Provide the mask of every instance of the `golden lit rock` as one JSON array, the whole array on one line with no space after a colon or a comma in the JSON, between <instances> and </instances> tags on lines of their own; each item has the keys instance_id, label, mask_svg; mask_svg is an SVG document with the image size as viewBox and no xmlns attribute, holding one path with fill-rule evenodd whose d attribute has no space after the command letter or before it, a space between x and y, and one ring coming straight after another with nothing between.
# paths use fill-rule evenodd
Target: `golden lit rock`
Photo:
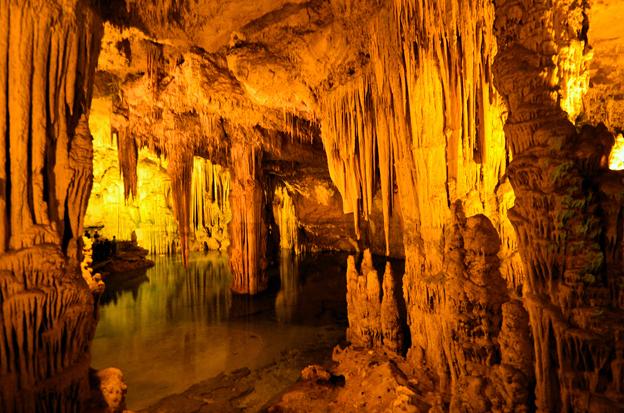
<instances>
[{"instance_id":1,"label":"golden lit rock","mask_svg":"<svg viewBox=\"0 0 624 413\"><path fill-rule=\"evenodd\" d=\"M621 133L616 138L615 143L613 147L609 156L609 169L618 171L620 170L624 170L624 137Z\"/></svg>"},{"instance_id":2,"label":"golden lit rock","mask_svg":"<svg viewBox=\"0 0 624 413\"><path fill-rule=\"evenodd\" d=\"M127 287L138 301L136 282L166 280L177 295L143 307L184 325L185 337L176 337L176 324L158 341L173 345L161 358L180 353L187 371L203 371L195 351L197 338L209 336L202 311L215 311L221 326L249 339L246 354L276 343L246 334L256 314L267 314L269 336L296 324L301 313L316 316L315 332L343 331L343 320L349 347L333 351L337 364L328 369L312 359L282 375L277 366L267 382L258 371L238 369L247 354L216 361L236 371L212 380L229 382L221 401L199 391L207 382L165 399L145 411L227 411L264 404L282 392L276 407L304 411L621 411L624 405L624 213L624 138L622 1L413 0L108 0L0 0L0 408L2 412L123 410L125 389L119 369L89 374L90 348L99 315L106 313L105 295ZM132 245L137 256L168 254L151 273L114 280L119 257L114 240ZM210 278L185 278L195 270L196 251L220 250L231 271L215 272L218 293L188 287L190 282L211 286ZM328 303L323 291L305 292L311 278L344 296L345 315ZM302 360L313 352L285 349L278 363ZM172 304L180 294L191 309L178 319ZM328 251L351 254L347 260L327 261ZM326 274L328 267L345 274L339 285ZM304 366L307 380L286 391ZM161 278L165 262L176 262L176 272Z\"/></svg>"}]
</instances>

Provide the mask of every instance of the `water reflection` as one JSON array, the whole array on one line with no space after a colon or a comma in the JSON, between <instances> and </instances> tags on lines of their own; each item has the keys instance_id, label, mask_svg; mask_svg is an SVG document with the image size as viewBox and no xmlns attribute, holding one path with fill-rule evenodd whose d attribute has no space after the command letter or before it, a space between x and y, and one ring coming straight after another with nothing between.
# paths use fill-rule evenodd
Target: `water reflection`
<instances>
[{"instance_id":1,"label":"water reflection","mask_svg":"<svg viewBox=\"0 0 624 413\"><path fill-rule=\"evenodd\" d=\"M273 271L279 270L279 284L275 282L273 291L254 297L232 295L230 288L231 279L227 256L216 253L192 256L188 269L176 258L156 258L154 267L144 273L108 281L108 288L100 308L100 318L92 348L92 365L97 368L114 366L122 369L129 385L128 408L139 409L153 403L166 395L181 392L193 384L222 372L244 367L257 368L273 362L286 350L304 348L318 342L319 326L336 326L341 333L346 320L344 269L344 256L311 257L301 260L296 257L284 257Z\"/></svg>"},{"instance_id":2,"label":"water reflection","mask_svg":"<svg viewBox=\"0 0 624 413\"><path fill-rule=\"evenodd\" d=\"M279 260L280 283L280 290L277 295L275 302L275 308L277 320L282 323L292 321L297 307L297 302L300 289L299 282L299 271L300 259L298 255L294 255L289 251L283 250Z\"/></svg>"}]
</instances>

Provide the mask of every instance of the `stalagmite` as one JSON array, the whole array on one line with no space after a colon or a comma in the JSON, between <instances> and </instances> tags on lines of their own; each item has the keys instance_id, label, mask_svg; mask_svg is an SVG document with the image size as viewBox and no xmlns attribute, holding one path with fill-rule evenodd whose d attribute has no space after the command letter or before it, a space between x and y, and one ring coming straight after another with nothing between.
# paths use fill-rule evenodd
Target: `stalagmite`
<instances>
[{"instance_id":1,"label":"stalagmite","mask_svg":"<svg viewBox=\"0 0 624 413\"><path fill-rule=\"evenodd\" d=\"M395 279L392 270L391 264L387 261L383 279L383 295L381 305L381 330L383 338L383 343L386 348L397 353L403 351L404 337L403 327L399 315L399 310L395 287Z\"/></svg>"},{"instance_id":2,"label":"stalagmite","mask_svg":"<svg viewBox=\"0 0 624 413\"><path fill-rule=\"evenodd\" d=\"M347 331L347 339L356 345L367 347L384 347L393 352L400 353L403 349L403 331L404 327L401 322L395 288L395 281L390 262L387 263L383 279L383 291L380 285L378 273L373 266L372 256L369 250L365 250L359 273L355 265L355 260L353 256L349 257L347 263L347 303L349 322L349 327Z\"/></svg>"}]
</instances>

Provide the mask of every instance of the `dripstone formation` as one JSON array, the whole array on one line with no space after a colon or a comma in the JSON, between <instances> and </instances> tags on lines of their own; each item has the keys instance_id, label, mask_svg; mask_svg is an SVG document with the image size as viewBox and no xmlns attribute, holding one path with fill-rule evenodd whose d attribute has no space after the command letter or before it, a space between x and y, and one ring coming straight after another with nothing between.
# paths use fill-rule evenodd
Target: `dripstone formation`
<instances>
[{"instance_id":1,"label":"dripstone formation","mask_svg":"<svg viewBox=\"0 0 624 413\"><path fill-rule=\"evenodd\" d=\"M90 404L89 348L97 321L94 295L81 274L83 226L91 224L136 240L152 253L180 253L186 262L192 250L217 249L228 251L235 293L257 295L269 286L269 265L282 248L282 255L324 251L349 251L346 278L350 349L341 353L342 363L386 354L394 381L402 386L401 405L426 411L480 412L484 411L595 412L624 410L624 172L614 170L624 159L620 150L624 128L620 52L624 31L613 19L624 11L619 1L523 0L113 0L0 0L0 411L82 411ZM372 263L404 259L404 270L387 263L382 277ZM359 271L355 255L364 252ZM396 364L410 371L399 375Z\"/></svg>"}]
</instances>

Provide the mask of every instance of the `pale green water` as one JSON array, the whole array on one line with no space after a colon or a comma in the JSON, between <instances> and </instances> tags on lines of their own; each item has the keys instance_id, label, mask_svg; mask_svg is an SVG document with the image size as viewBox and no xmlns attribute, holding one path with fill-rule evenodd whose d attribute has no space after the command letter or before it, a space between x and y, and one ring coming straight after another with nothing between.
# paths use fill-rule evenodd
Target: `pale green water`
<instances>
[{"instance_id":1,"label":"pale green water","mask_svg":"<svg viewBox=\"0 0 624 413\"><path fill-rule=\"evenodd\" d=\"M285 258L273 272L277 280L266 294L252 298L233 295L230 291L230 275L227 256L213 253L194 255L187 270L177 258L157 257L155 266L142 276L108 281L106 294L100 307L100 318L92 348L92 364L93 368L116 367L122 369L129 388L127 400L128 409L141 409L168 395L181 392L193 384L223 372L245 367L258 368L273 362L286 350L305 348L318 342L319 329L330 327L342 330L346 324L345 281L346 259L344 255L321 255L300 260Z\"/></svg>"}]
</instances>

